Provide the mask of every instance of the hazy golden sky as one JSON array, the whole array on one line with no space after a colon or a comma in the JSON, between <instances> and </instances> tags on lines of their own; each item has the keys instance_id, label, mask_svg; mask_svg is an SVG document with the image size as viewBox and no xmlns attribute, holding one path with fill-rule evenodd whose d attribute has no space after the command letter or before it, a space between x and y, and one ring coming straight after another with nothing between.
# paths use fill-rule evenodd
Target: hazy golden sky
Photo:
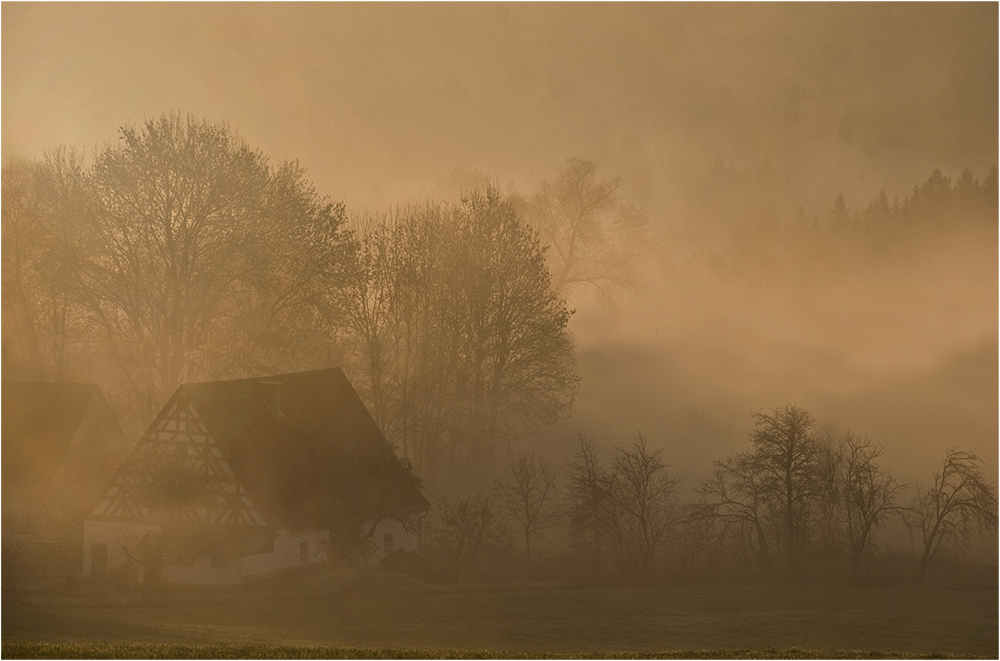
<instances>
[{"instance_id":1,"label":"hazy golden sky","mask_svg":"<svg viewBox=\"0 0 1000 661\"><path fill-rule=\"evenodd\" d=\"M321 191L354 205L381 204L431 189L456 166L478 170L529 187L570 155L586 156L625 176L629 193L652 210L670 211L670 181L680 169L702 167L718 158L741 167L775 167L804 200L828 201L838 191L871 197L883 186L905 193L934 167L983 175L997 160L997 7L995 3L885 4L843 3L766 4L578 3L539 4L171 3L6 3L2 6L2 115L4 152L37 155L60 142L89 148L114 136L119 125L174 109L227 121L274 159L299 159Z\"/></svg>"}]
</instances>

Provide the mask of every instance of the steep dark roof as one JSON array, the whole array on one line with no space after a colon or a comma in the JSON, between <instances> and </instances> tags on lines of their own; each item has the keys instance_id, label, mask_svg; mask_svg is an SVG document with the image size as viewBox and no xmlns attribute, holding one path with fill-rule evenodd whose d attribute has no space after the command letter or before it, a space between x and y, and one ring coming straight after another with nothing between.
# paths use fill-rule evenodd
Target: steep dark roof
<instances>
[{"instance_id":1,"label":"steep dark roof","mask_svg":"<svg viewBox=\"0 0 1000 661\"><path fill-rule=\"evenodd\" d=\"M87 384L25 382L3 382L2 387L2 475L4 498L32 499L39 502L53 500L75 505L96 498L104 481L112 471L123 440L121 432L96 385ZM96 409L90 422L84 421L91 406Z\"/></svg>"},{"instance_id":2,"label":"steep dark roof","mask_svg":"<svg viewBox=\"0 0 1000 661\"><path fill-rule=\"evenodd\" d=\"M250 379L187 384L180 387L174 397L185 398L199 415L240 481L269 520L308 525L321 512L341 507L353 520L429 508L429 504L414 483L406 478L403 467L341 369L334 368Z\"/></svg>"}]
</instances>

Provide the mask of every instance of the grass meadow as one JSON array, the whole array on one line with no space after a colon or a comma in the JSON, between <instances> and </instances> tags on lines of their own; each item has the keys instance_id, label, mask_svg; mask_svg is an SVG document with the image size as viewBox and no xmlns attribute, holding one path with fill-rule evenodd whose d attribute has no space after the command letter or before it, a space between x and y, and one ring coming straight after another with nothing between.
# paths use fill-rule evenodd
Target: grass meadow
<instances>
[{"instance_id":1,"label":"grass meadow","mask_svg":"<svg viewBox=\"0 0 1000 661\"><path fill-rule=\"evenodd\" d=\"M209 592L174 591L147 605L137 595L93 592L77 596L37 595L4 598L3 658L952 658L998 658L998 595L995 589L946 589L903 587L844 587L807 588L750 585L657 587L567 586L528 584L442 586L396 581L364 587L338 583L325 575L312 575L283 584Z\"/></svg>"}]
</instances>

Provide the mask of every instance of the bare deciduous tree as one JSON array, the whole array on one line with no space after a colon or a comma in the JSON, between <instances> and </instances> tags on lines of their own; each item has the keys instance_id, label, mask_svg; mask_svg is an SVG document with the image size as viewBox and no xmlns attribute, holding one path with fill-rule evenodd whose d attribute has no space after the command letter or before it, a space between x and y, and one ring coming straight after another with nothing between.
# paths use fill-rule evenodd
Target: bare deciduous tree
<instances>
[{"instance_id":1,"label":"bare deciduous tree","mask_svg":"<svg viewBox=\"0 0 1000 661\"><path fill-rule=\"evenodd\" d=\"M736 555L742 555L745 548L759 570L766 574L771 571L773 528L771 514L771 493L768 487L764 468L753 453L746 452L713 463L713 475L700 483L699 491L702 501L693 510L693 516L717 522L720 528L716 532L717 537L735 546Z\"/></svg>"},{"instance_id":2,"label":"bare deciduous tree","mask_svg":"<svg viewBox=\"0 0 1000 661\"><path fill-rule=\"evenodd\" d=\"M501 509L494 496L480 492L452 503L442 503L438 508L436 520L429 525L431 538L435 541L449 562L455 580L461 580L463 570L467 569L470 563L490 553L503 553L509 548L509 536L503 518Z\"/></svg>"},{"instance_id":3,"label":"bare deciduous tree","mask_svg":"<svg viewBox=\"0 0 1000 661\"><path fill-rule=\"evenodd\" d=\"M841 479L843 468L843 460L840 445L828 434L825 441L818 443L815 469L816 491L814 516L815 520L818 546L822 554L831 559L835 559L842 552L842 523L843 509Z\"/></svg>"},{"instance_id":4,"label":"bare deciduous tree","mask_svg":"<svg viewBox=\"0 0 1000 661\"><path fill-rule=\"evenodd\" d=\"M534 429L568 411L577 383L572 341L567 330L570 313L564 301L553 291L538 236L520 220L495 187L470 191L457 206L435 204L399 209L388 216L383 227L368 228L363 234L361 278L351 286L344 305L360 341L356 368L374 413L388 436L413 462L416 471L436 490L463 489L496 477L500 444L518 430Z\"/></svg>"},{"instance_id":5,"label":"bare deciduous tree","mask_svg":"<svg viewBox=\"0 0 1000 661\"><path fill-rule=\"evenodd\" d=\"M650 451L642 434L638 433L630 446L617 449L614 467L615 482L612 494L618 506L625 514L630 528L630 537L639 561L641 573L645 576L652 575L657 551L661 548L665 535L676 517L673 495L678 481L669 477L666 472L667 465L662 459L663 449Z\"/></svg>"},{"instance_id":6,"label":"bare deciduous tree","mask_svg":"<svg viewBox=\"0 0 1000 661\"><path fill-rule=\"evenodd\" d=\"M817 507L824 493L831 500L835 499L834 468L831 462L826 488L820 469L820 447L813 435L814 421L811 413L791 405L775 408L770 414L752 413L753 426L749 435L753 449L715 463L712 476L700 484L701 501L692 511L692 515L708 518L719 527L718 534L728 539L737 555L751 554L759 571L769 573L782 563L792 573L797 571L803 549L811 538L818 518ZM836 513L836 500L828 506L830 518Z\"/></svg>"},{"instance_id":7,"label":"bare deciduous tree","mask_svg":"<svg viewBox=\"0 0 1000 661\"><path fill-rule=\"evenodd\" d=\"M457 319L455 298L449 283L454 274L448 257L454 243L448 208L441 203L396 208L384 216L355 220L361 243L353 279L341 293L341 305L356 344L353 377L382 431L413 463L417 472L435 486L450 473L448 448L456 399L455 384Z\"/></svg>"},{"instance_id":8,"label":"bare deciduous tree","mask_svg":"<svg viewBox=\"0 0 1000 661\"><path fill-rule=\"evenodd\" d=\"M865 438L860 438L848 432L839 444L839 455L841 463L838 480L842 505L843 529L851 559L851 568L856 577L859 573L864 558L874 547L874 535L884 523L887 516L900 510L893 503L901 488L889 472L877 463L884 449Z\"/></svg>"},{"instance_id":9,"label":"bare deciduous tree","mask_svg":"<svg viewBox=\"0 0 1000 661\"><path fill-rule=\"evenodd\" d=\"M571 524L577 536L589 540L596 553L609 555L621 575L650 577L654 572L657 554L662 548L666 533L678 517L673 499L677 482L666 474L667 465L662 460L663 450L650 451L643 436L638 434L630 446L616 448L614 463L608 469L601 465L591 441L581 436L579 450L570 461L572 512Z\"/></svg>"},{"instance_id":10,"label":"bare deciduous tree","mask_svg":"<svg viewBox=\"0 0 1000 661\"><path fill-rule=\"evenodd\" d=\"M252 149L227 126L172 114L121 129L121 140L99 151L88 182L96 198L90 230L98 247L82 267L87 306L100 327L105 351L132 394L141 417L151 417L179 383L196 378L236 375L297 365L292 354L329 343L331 330L323 299L340 283L352 244L344 229L344 208L318 197L294 162L272 168L260 152Z\"/></svg>"},{"instance_id":11,"label":"bare deciduous tree","mask_svg":"<svg viewBox=\"0 0 1000 661\"><path fill-rule=\"evenodd\" d=\"M2 220L3 250L3 313L5 373L40 381L47 378L65 381L81 378L94 354L93 324L82 302L79 267L91 248L84 228L90 207L82 156L72 150L60 148L46 154L40 163L17 158L4 164Z\"/></svg>"},{"instance_id":12,"label":"bare deciduous tree","mask_svg":"<svg viewBox=\"0 0 1000 661\"><path fill-rule=\"evenodd\" d=\"M556 468L550 462L538 458L531 452L517 454L509 453L508 458L507 472L498 479L498 493L503 503L523 534L526 561L531 559L531 540L536 533L553 524L558 519L552 505L555 491Z\"/></svg>"},{"instance_id":13,"label":"bare deciduous tree","mask_svg":"<svg viewBox=\"0 0 1000 661\"><path fill-rule=\"evenodd\" d=\"M766 475L764 484L769 494L776 517L781 523L781 545L789 568L793 573L797 570L802 548L809 537L811 509L817 495L816 470L819 448L814 435L815 422L811 413L791 405L776 408L771 414L759 412L753 414L754 428L749 432L755 458Z\"/></svg>"},{"instance_id":14,"label":"bare deciduous tree","mask_svg":"<svg viewBox=\"0 0 1000 661\"><path fill-rule=\"evenodd\" d=\"M998 524L998 508L995 487L987 481L983 473L981 460L973 453L956 449L949 449L939 470L935 473L932 484L921 491L910 506L908 519L911 528L920 532L922 545L922 552L918 579L923 579L932 560L943 552L951 550L977 533L996 532Z\"/></svg>"},{"instance_id":15,"label":"bare deciduous tree","mask_svg":"<svg viewBox=\"0 0 1000 661\"><path fill-rule=\"evenodd\" d=\"M570 527L577 545L583 548L594 564L600 563L606 546L613 544L617 534L616 526L617 520L611 507L611 502L607 495L609 478L606 469L602 466L592 439L578 433L578 449L570 456L568 464L570 508Z\"/></svg>"},{"instance_id":16,"label":"bare deciduous tree","mask_svg":"<svg viewBox=\"0 0 1000 661\"><path fill-rule=\"evenodd\" d=\"M355 244L344 228L345 208L317 195L295 162L273 166L225 125L170 113L120 130L120 140L98 150L91 164L70 150L55 150L40 163L13 161L4 164L3 259L4 351L28 378L85 379L102 382L118 403L125 428L140 428L182 381L313 367L330 363L338 322L330 296L343 282Z\"/></svg>"},{"instance_id":17,"label":"bare deciduous tree","mask_svg":"<svg viewBox=\"0 0 1000 661\"><path fill-rule=\"evenodd\" d=\"M618 191L622 183L620 176L602 180L598 175L596 165L588 159L570 158L558 170L555 179L543 183L540 190L529 199L521 203L529 220L538 230L544 244L548 246L547 256L553 275L553 285L556 291L563 292L575 285L594 286L609 302L615 289L635 284L635 276L633 262L639 245L644 237L647 220L644 214L636 208L618 203Z\"/></svg>"},{"instance_id":18,"label":"bare deciduous tree","mask_svg":"<svg viewBox=\"0 0 1000 661\"><path fill-rule=\"evenodd\" d=\"M399 352L400 347L399 326L394 298L399 293L400 285L394 281L398 266L392 261L397 257L390 226L385 218L364 217L352 221L359 238L359 248L355 254L356 263L351 270L345 287L338 290L338 309L345 317L355 343L357 359L363 362L355 372L354 385L365 399L376 423L386 436L401 442L404 456L412 456L407 437L397 430L399 394L396 389L401 375Z\"/></svg>"}]
</instances>

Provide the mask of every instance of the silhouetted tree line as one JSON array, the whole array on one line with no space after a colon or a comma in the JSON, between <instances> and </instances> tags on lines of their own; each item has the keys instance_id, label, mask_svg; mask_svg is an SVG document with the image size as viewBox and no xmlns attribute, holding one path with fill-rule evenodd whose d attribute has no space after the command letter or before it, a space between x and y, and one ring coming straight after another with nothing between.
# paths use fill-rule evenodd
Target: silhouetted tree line
<instances>
[{"instance_id":1,"label":"silhouetted tree line","mask_svg":"<svg viewBox=\"0 0 1000 661\"><path fill-rule=\"evenodd\" d=\"M787 216L776 212L746 212L736 221L727 241L717 248L704 251L696 257L695 262L742 279L763 277L775 271L787 278L811 277L821 265L838 269L882 266L897 260L920 259L930 251L938 251L952 241L964 237L978 243L994 241L998 227L998 170L994 167L981 181L966 169L956 180L936 170L903 199L889 197L883 189L874 199L853 208L841 193L836 196L827 211L810 217L801 206L796 214Z\"/></svg>"},{"instance_id":2,"label":"silhouetted tree line","mask_svg":"<svg viewBox=\"0 0 1000 661\"><path fill-rule=\"evenodd\" d=\"M703 184L697 189L698 197L706 207L704 212L733 226L742 222L757 227L785 228L789 230L878 231L882 229L906 231L940 229L950 232L960 227L981 224L995 227L997 223L998 197L998 172L995 165L980 180L968 168L953 178L936 169L907 195L890 197L883 188L874 199L851 205L841 192L819 215L807 215L802 206L792 218L776 212L776 201L764 194L753 204L754 194L779 187L777 173L767 167L759 171L741 172L718 161L705 173Z\"/></svg>"},{"instance_id":3,"label":"silhouetted tree line","mask_svg":"<svg viewBox=\"0 0 1000 661\"><path fill-rule=\"evenodd\" d=\"M981 182L966 168L956 180L935 169L925 182L915 186L911 194L902 200L894 198L891 202L883 189L875 199L852 211L841 194L836 197L825 223L817 221L811 229L827 233L834 239L838 239L848 247L859 247L865 252L881 257L901 249L905 251L923 245L927 240L938 241L965 234L996 230L998 221L998 185L997 170L995 166ZM803 224L800 217L800 230Z\"/></svg>"},{"instance_id":4,"label":"silhouetted tree line","mask_svg":"<svg viewBox=\"0 0 1000 661\"><path fill-rule=\"evenodd\" d=\"M925 182L915 186L912 193L901 201L895 198L891 204L884 190L873 200L852 214L848 209L842 195L836 197L830 219L832 225L853 225L859 229L874 229L882 226L895 224L901 228L944 228L979 224L996 227L998 217L998 169L994 166L981 182L966 168L956 180L935 169Z\"/></svg>"},{"instance_id":5,"label":"silhouetted tree line","mask_svg":"<svg viewBox=\"0 0 1000 661\"><path fill-rule=\"evenodd\" d=\"M611 461L601 458L592 440L581 435L577 449L566 459L561 481L554 464L531 453L509 454L507 468L493 487L466 498L442 503L432 515L428 541L430 553L454 580L469 576L478 561L480 576L495 578L510 570L512 559L520 556L522 564L511 575L613 580L740 579L799 581L868 579L887 524L894 518L907 526L919 549L908 576L922 582L939 556L959 552L972 538L996 535L998 519L996 487L986 479L982 462L973 453L951 448L928 485L900 485L880 460L884 449L872 441L849 432L838 438L818 436L811 412L789 405L753 414L748 449L713 462L712 474L699 480L693 501L682 502L662 449L652 449L640 433L629 445L616 447ZM541 558L532 550L546 530L552 532Z\"/></svg>"}]
</instances>

